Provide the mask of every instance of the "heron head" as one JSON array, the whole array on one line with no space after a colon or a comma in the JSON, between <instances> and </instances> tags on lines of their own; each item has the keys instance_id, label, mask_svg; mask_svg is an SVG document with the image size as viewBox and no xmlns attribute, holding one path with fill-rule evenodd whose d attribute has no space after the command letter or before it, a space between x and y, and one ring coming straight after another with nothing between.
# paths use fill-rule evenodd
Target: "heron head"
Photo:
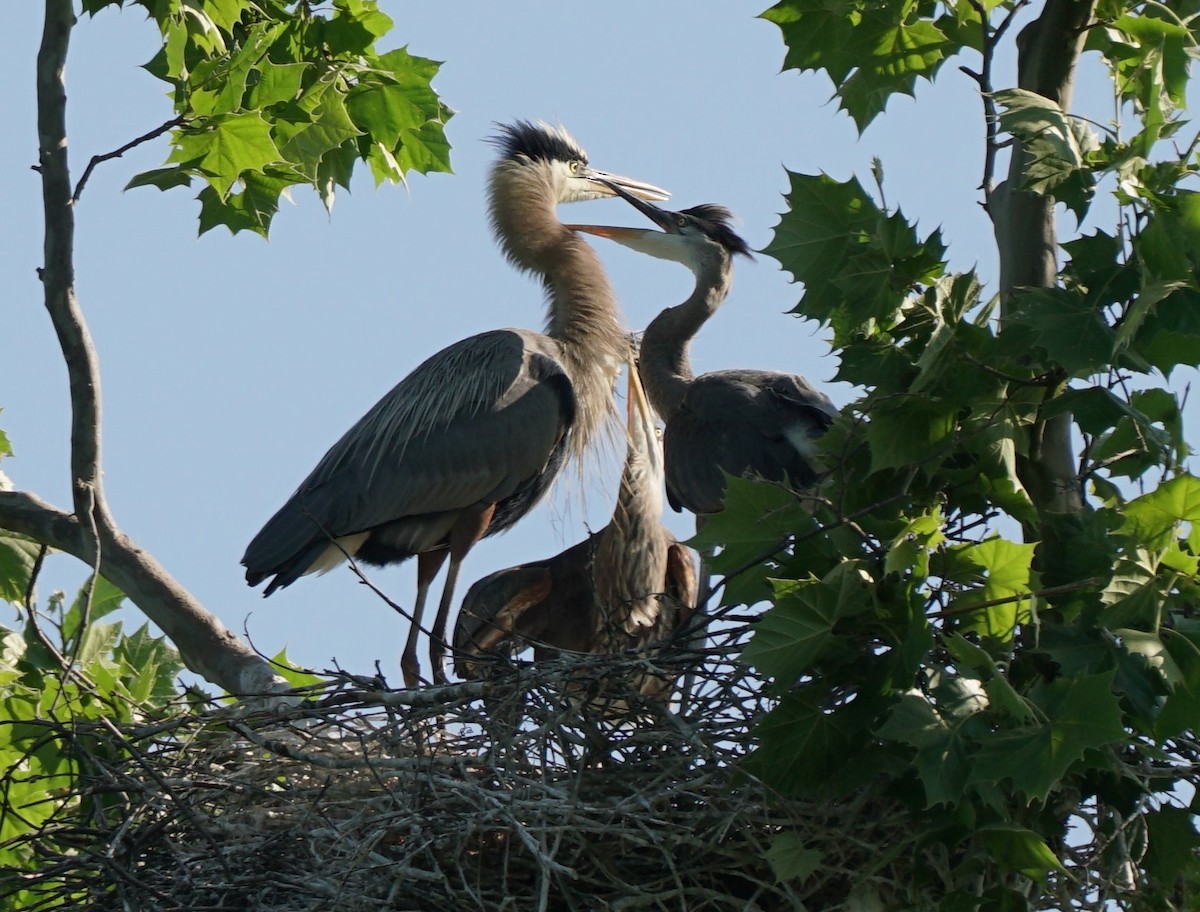
<instances>
[{"instance_id":1,"label":"heron head","mask_svg":"<svg viewBox=\"0 0 1200 912\"><path fill-rule=\"evenodd\" d=\"M497 124L498 132L491 140L501 153L498 168L514 168L526 176L541 176L553 183L557 201L562 203L627 195L633 199L662 201L669 198L669 192L651 184L596 169L590 166L586 151L562 126L555 127L543 122L518 121L512 125Z\"/></svg>"},{"instance_id":2,"label":"heron head","mask_svg":"<svg viewBox=\"0 0 1200 912\"><path fill-rule=\"evenodd\" d=\"M624 199L644 214L655 224L656 228L637 228L585 225L568 225L571 229L607 238L635 250L660 258L682 263L695 271L705 261L717 253L726 257L741 255L753 259L749 246L732 228L733 213L720 204L703 204L678 211L667 210L627 192L620 186L610 185L614 195Z\"/></svg>"}]
</instances>

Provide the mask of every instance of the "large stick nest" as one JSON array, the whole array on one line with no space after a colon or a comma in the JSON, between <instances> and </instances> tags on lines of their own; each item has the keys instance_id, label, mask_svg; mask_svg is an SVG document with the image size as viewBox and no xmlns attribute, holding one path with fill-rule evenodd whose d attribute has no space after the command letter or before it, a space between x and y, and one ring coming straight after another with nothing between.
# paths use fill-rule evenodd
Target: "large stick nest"
<instances>
[{"instance_id":1,"label":"large stick nest","mask_svg":"<svg viewBox=\"0 0 1200 912\"><path fill-rule=\"evenodd\" d=\"M30 842L41 856L33 879L52 889L45 896L96 909L299 910L417 909L422 910L775 910L839 905L903 824L901 816L874 805L817 806L781 799L739 768L750 747L752 724L767 709L760 682L733 661L741 634L733 631L700 665L696 694L683 707L645 700L621 684L647 672L648 659L603 657L500 669L488 680L415 691L388 690L381 682L342 674L298 705L248 715L243 707L209 708L155 726L74 728L68 743L87 757L74 811L54 817ZM843 865L803 879L803 888L777 879L767 859L772 840L785 831ZM655 671L682 672L687 656L653 658Z\"/></svg>"}]
</instances>

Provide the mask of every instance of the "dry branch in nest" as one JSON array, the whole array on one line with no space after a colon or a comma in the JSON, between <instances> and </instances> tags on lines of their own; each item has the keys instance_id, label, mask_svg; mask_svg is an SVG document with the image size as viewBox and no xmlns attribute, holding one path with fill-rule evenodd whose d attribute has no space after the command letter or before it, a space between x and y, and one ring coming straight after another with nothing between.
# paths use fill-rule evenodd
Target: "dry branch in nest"
<instances>
[{"instance_id":1,"label":"dry branch in nest","mask_svg":"<svg viewBox=\"0 0 1200 912\"><path fill-rule=\"evenodd\" d=\"M706 653L696 694L683 710L646 700L633 691L614 693L622 681L650 671L673 674L683 671L683 656L617 659L603 657L500 669L489 680L418 691L392 691L373 681L342 674L300 706L258 717L244 716L235 706L195 713L155 727L64 732L76 746L90 744L75 811L53 819L29 840L42 857L35 878L54 889L46 895L93 909L295 910L769 910L830 907L843 899L903 827L901 815L883 813L878 805L816 806L780 798L740 770L754 719L767 709L761 683L733 661L744 630ZM842 865L793 884L778 882L766 857L771 841L785 830Z\"/></svg>"}]
</instances>

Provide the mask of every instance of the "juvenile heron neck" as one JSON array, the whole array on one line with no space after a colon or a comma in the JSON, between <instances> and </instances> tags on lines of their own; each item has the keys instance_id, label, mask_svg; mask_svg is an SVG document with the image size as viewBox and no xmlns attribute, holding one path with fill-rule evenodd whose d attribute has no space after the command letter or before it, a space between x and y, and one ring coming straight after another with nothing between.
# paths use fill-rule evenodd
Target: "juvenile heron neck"
<instances>
[{"instance_id":1,"label":"juvenile heron neck","mask_svg":"<svg viewBox=\"0 0 1200 912\"><path fill-rule=\"evenodd\" d=\"M691 341L728 295L733 277L728 257L705 261L696 268L696 286L691 296L681 304L665 309L653 319L644 332L640 352L641 374L649 400L664 421L669 421L679 411L689 385L695 378L689 355Z\"/></svg>"}]
</instances>

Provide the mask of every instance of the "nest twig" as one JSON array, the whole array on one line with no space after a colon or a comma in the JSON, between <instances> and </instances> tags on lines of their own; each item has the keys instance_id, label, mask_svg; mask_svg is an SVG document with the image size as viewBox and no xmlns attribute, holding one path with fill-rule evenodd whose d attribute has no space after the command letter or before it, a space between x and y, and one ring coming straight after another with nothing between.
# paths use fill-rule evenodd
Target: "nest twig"
<instances>
[{"instance_id":1,"label":"nest twig","mask_svg":"<svg viewBox=\"0 0 1200 912\"><path fill-rule=\"evenodd\" d=\"M739 767L750 748L752 727L770 703L760 682L734 660L746 629L733 627L703 654L697 691L683 707L647 700L622 684L651 671L677 677L698 658L681 652L629 658L593 657L532 666L511 663L483 681L418 691L397 691L341 673L301 705L256 716L226 705L150 726L98 724L63 732L64 745L88 745L75 801L22 840L39 862L0 888L33 887L41 908L59 903L99 910L379 910L773 910L829 907L842 901L905 823L899 811L874 804L814 804L781 799ZM786 830L837 863L794 883L777 879L766 856L773 839Z\"/></svg>"}]
</instances>

